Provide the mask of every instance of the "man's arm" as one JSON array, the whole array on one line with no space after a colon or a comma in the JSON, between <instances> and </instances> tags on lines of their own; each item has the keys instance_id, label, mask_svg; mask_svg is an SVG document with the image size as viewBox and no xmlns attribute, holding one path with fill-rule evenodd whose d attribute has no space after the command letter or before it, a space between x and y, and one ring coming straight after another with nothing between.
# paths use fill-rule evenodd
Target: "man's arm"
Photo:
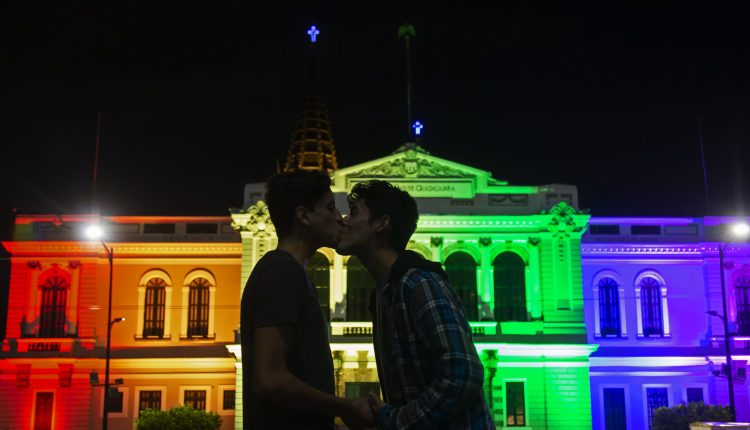
<instances>
[{"instance_id":1,"label":"man's arm","mask_svg":"<svg viewBox=\"0 0 750 430\"><path fill-rule=\"evenodd\" d=\"M338 398L312 387L298 378L289 371L286 365L288 356L294 341L295 334L293 327L285 325L255 328L253 346L253 393L260 398L298 411L322 413L341 417L352 427L363 427L372 423L372 414L367 399L360 399L353 401Z\"/></svg>"},{"instance_id":2,"label":"man's arm","mask_svg":"<svg viewBox=\"0 0 750 430\"><path fill-rule=\"evenodd\" d=\"M471 334L464 313L457 308L458 304L451 297L447 289L451 288L436 273L411 274L407 282L411 284L405 290L405 300L414 319L414 325L418 341L429 351L429 357L419 358L432 362L436 371L435 377L430 381L427 389L414 400L399 408L395 408L386 404L379 409L377 415L377 426L384 429L405 429L430 428L447 422L457 412L464 411L471 403L481 401L482 386L484 377L483 368L471 339Z\"/></svg>"}]
</instances>

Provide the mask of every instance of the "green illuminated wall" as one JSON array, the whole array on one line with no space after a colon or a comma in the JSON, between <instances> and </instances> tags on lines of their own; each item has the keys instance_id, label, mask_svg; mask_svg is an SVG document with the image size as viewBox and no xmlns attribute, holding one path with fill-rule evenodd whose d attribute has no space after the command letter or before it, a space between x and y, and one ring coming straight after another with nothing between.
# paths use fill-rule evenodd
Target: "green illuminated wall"
<instances>
[{"instance_id":1,"label":"green illuminated wall","mask_svg":"<svg viewBox=\"0 0 750 430\"><path fill-rule=\"evenodd\" d=\"M591 429L589 374L589 355L597 348L587 344L583 313L580 240L590 217L576 210L577 198L575 187L560 185L538 186L512 186L492 178L490 173L432 156L417 146L407 146L389 156L333 172L333 190L339 204L345 202L345 196L354 184L371 179L389 180L414 194L420 209L420 221L408 247L429 259L442 262L453 252L466 252L476 263L478 321L471 321L475 344L485 361L489 351L496 351L497 365L494 376L486 369L486 394L498 426L506 422L506 381L524 381L527 426L536 429ZM332 340L331 349L345 360L339 374L338 393L343 396L346 383L376 381L375 363L370 336L372 324L362 321L346 321L346 257L329 250L323 250L331 265L330 296ZM513 252L523 261L528 321L494 321L495 298L493 259L503 252ZM242 284L259 258L275 245L275 235L263 202L256 202L241 213L232 214L235 226L241 232L243 245ZM242 383L238 378L237 386L240 393Z\"/></svg>"}]
</instances>

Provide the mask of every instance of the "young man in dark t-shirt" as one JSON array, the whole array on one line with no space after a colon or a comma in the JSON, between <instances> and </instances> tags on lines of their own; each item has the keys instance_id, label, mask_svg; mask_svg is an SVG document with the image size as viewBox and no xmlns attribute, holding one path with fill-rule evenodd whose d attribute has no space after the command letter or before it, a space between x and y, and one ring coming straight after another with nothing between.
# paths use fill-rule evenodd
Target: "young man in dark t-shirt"
<instances>
[{"instance_id":1,"label":"young man in dark t-shirt","mask_svg":"<svg viewBox=\"0 0 750 430\"><path fill-rule=\"evenodd\" d=\"M333 368L328 336L328 326L320 307L317 295L305 272L305 265L319 247L336 247L342 227L342 218L335 206L328 176L321 172L296 171L277 175L270 179L265 200L279 240L277 249L266 253L254 267L243 292L241 306L241 327L243 371L243 420L245 429L333 429L334 416L340 416L351 429L370 427L373 423L372 412L366 399L348 400L335 397Z\"/></svg>"}]
</instances>

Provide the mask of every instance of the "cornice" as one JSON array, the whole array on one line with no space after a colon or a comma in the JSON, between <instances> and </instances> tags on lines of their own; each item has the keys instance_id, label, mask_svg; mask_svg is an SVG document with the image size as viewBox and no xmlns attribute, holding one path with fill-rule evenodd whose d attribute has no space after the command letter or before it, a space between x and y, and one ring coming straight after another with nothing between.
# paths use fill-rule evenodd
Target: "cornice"
<instances>
[{"instance_id":1,"label":"cornice","mask_svg":"<svg viewBox=\"0 0 750 430\"><path fill-rule=\"evenodd\" d=\"M674 256L702 258L704 253L704 248L694 245L613 245L591 244L581 244L581 255L590 257L601 256Z\"/></svg>"},{"instance_id":2,"label":"cornice","mask_svg":"<svg viewBox=\"0 0 750 430\"><path fill-rule=\"evenodd\" d=\"M178 243L128 243L108 242L107 246L114 250L116 258L143 256L170 256L174 257L199 255L204 256L241 256L242 248L242 243L192 243L188 242ZM31 241L11 241L2 243L9 253L15 257L27 256L32 257L48 256L64 254L68 255L91 256L105 256L106 254L101 244L90 242Z\"/></svg>"},{"instance_id":3,"label":"cornice","mask_svg":"<svg viewBox=\"0 0 750 430\"><path fill-rule=\"evenodd\" d=\"M701 258L712 257L718 258L719 250L719 245L707 244L662 244L658 245L650 244L589 244L585 243L581 245L581 252L583 256L672 256ZM750 249L740 246L733 246L730 244L725 250L725 255L734 257L741 256L746 256L750 257Z\"/></svg>"}]
</instances>

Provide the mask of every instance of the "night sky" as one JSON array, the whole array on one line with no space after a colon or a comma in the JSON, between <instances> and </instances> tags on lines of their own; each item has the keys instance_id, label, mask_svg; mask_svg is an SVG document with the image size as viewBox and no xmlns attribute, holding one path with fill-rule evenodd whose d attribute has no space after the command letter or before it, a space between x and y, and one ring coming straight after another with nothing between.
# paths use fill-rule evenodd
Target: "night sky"
<instances>
[{"instance_id":1,"label":"night sky","mask_svg":"<svg viewBox=\"0 0 750 430\"><path fill-rule=\"evenodd\" d=\"M400 23L411 22L418 32L413 46L415 117L425 123L423 147L437 156L493 172L495 178L519 185L566 183L578 185L581 207L595 215L703 216L707 211L699 146L698 117L702 123L712 214L737 214L750 196L750 186L741 187L750 176L742 171L750 155L750 59L747 8L717 2L634 5L624 3L604 8L517 3L488 7L489 1L440 6L431 2L390 3L340 2L284 2L259 8L260 2L228 1L202 6L153 2L118 3L122 7L93 8L58 2L0 9L2 101L2 194L0 210L2 238L6 240L14 206L21 213L69 214L90 212L97 111L103 114L97 195L99 211L105 215L224 215L242 204L243 184L264 180L284 158L301 101L310 46L305 30L313 23L319 27L318 62L331 117L340 166L347 166L390 154L406 138L404 48L396 33Z\"/></svg>"}]
</instances>

